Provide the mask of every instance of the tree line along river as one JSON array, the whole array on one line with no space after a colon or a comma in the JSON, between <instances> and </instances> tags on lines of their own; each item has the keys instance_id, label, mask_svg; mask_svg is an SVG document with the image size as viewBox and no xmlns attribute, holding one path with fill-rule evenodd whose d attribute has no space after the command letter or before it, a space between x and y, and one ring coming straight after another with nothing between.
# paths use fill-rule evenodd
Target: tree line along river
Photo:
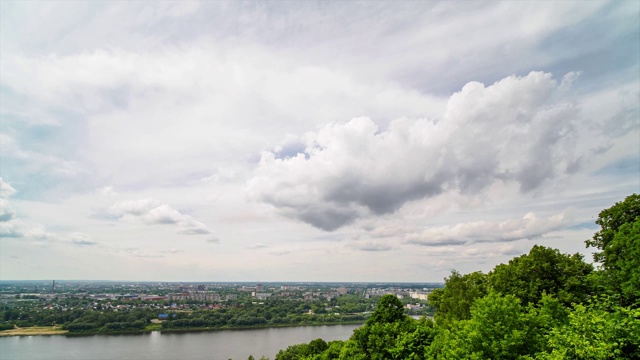
<instances>
[{"instance_id":1,"label":"tree line along river","mask_svg":"<svg viewBox=\"0 0 640 360\"><path fill-rule=\"evenodd\" d=\"M175 333L166 333L154 332L138 335L46 336L17 336L0 338L0 359L23 360L101 360L122 359L153 360L188 359L195 360L246 360L250 354L259 359L263 355L273 359L278 351L294 344L303 343L319 338L327 341L348 339L359 325L342 325L302 326L293 327Z\"/></svg>"}]
</instances>

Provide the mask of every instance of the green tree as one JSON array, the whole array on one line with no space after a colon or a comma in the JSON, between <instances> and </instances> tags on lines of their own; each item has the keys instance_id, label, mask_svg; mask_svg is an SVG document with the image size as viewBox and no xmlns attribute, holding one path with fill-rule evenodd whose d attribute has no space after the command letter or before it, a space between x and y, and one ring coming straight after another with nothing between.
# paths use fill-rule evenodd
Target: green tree
<instances>
[{"instance_id":1,"label":"green tree","mask_svg":"<svg viewBox=\"0 0 640 360\"><path fill-rule=\"evenodd\" d=\"M588 306L582 305L576 305L575 309L569 315L569 321L566 325L553 328L548 335L548 342L549 352L541 355L539 359L551 359L555 360L566 359L586 360L625 359L640 359L640 309L632 309L616 306L611 309L605 309L606 301L601 301Z\"/></svg>"},{"instance_id":2,"label":"green tree","mask_svg":"<svg viewBox=\"0 0 640 360\"><path fill-rule=\"evenodd\" d=\"M309 344L301 344L292 345L283 350L281 350L275 355L275 360L298 360L307 356L311 355L309 348Z\"/></svg>"},{"instance_id":3,"label":"green tree","mask_svg":"<svg viewBox=\"0 0 640 360\"><path fill-rule=\"evenodd\" d=\"M340 355L340 353L345 342L338 340L334 341L328 342L328 346L326 350L321 354L320 359L321 360L334 360L339 359Z\"/></svg>"},{"instance_id":4,"label":"green tree","mask_svg":"<svg viewBox=\"0 0 640 360\"><path fill-rule=\"evenodd\" d=\"M436 309L435 319L438 324L446 327L455 321L469 319L471 316L470 309L474 302L479 298L486 295L488 281L487 276L481 272L476 272L464 275L454 270L450 276L445 279L445 288L434 290L429 298L429 304Z\"/></svg>"},{"instance_id":5,"label":"green tree","mask_svg":"<svg viewBox=\"0 0 640 360\"><path fill-rule=\"evenodd\" d=\"M366 359L372 360L393 358L390 350L396 346L396 342L400 335L407 332L413 332L417 323L412 319L404 314L404 308L402 302L394 295L389 294L382 296L376 309L372 315L363 326L355 330L348 344L346 344L341 355L341 360L345 353L349 351L349 356L353 357L362 356Z\"/></svg>"},{"instance_id":6,"label":"green tree","mask_svg":"<svg viewBox=\"0 0 640 360\"><path fill-rule=\"evenodd\" d=\"M519 299L512 295L503 296L492 292L486 296L476 301L472 307L470 319L455 322L447 331L443 331L434 342L434 346L428 350L428 357L443 359L514 359L537 352L542 347L543 339L541 335L537 333L531 321L531 316L520 303Z\"/></svg>"},{"instance_id":7,"label":"green tree","mask_svg":"<svg viewBox=\"0 0 640 360\"><path fill-rule=\"evenodd\" d=\"M313 340L309 343L309 353L313 355L318 354L320 354L325 351L328 347L328 346L327 342L320 338Z\"/></svg>"},{"instance_id":8,"label":"green tree","mask_svg":"<svg viewBox=\"0 0 640 360\"><path fill-rule=\"evenodd\" d=\"M601 263L604 271L603 279L608 289L620 298L620 304L624 306L638 303L640 299L640 277L637 270L640 264L640 224L640 195L632 194L623 201L615 204L611 207L600 212L596 224L600 225L601 229L595 233L592 239L585 241L587 247L593 247L600 250L594 253L594 260Z\"/></svg>"},{"instance_id":9,"label":"green tree","mask_svg":"<svg viewBox=\"0 0 640 360\"><path fill-rule=\"evenodd\" d=\"M279 351L274 360L288 360L311 359L321 359L321 355L330 347L323 339L319 338L314 340L313 340L308 344L300 344L289 346L287 349Z\"/></svg>"},{"instance_id":10,"label":"green tree","mask_svg":"<svg viewBox=\"0 0 640 360\"><path fill-rule=\"evenodd\" d=\"M366 354L362 352L358 345L356 341L351 339L344 343L341 350L339 360L369 360Z\"/></svg>"},{"instance_id":11,"label":"green tree","mask_svg":"<svg viewBox=\"0 0 640 360\"><path fill-rule=\"evenodd\" d=\"M610 248L609 246L619 228L625 224L635 222L640 215L640 195L636 194L632 194L623 201L615 204L611 207L600 212L599 216L595 223L601 226L601 230L597 231L594 235L592 239L584 241L588 247L593 247L602 250L594 253L594 261L602 263L606 267L612 254L615 254L615 250Z\"/></svg>"},{"instance_id":12,"label":"green tree","mask_svg":"<svg viewBox=\"0 0 640 360\"><path fill-rule=\"evenodd\" d=\"M404 313L404 306L402 302L397 296L390 294L382 296L380 300L376 309L372 315L367 321L368 326L369 325L377 323L391 323L405 319L406 315Z\"/></svg>"},{"instance_id":13,"label":"green tree","mask_svg":"<svg viewBox=\"0 0 640 360\"><path fill-rule=\"evenodd\" d=\"M611 274L610 278L620 294L622 305L632 305L638 308L640 299L640 217L632 223L628 223L621 226L609 245L611 252L608 263L608 270Z\"/></svg>"},{"instance_id":14,"label":"green tree","mask_svg":"<svg viewBox=\"0 0 640 360\"><path fill-rule=\"evenodd\" d=\"M403 334L415 331L416 321L408 317L391 323L382 322L366 324L360 328L356 329L352 337L356 344L360 354L366 355L366 359L373 360L385 360L394 358L392 353L392 349L397 348L397 342Z\"/></svg>"},{"instance_id":15,"label":"green tree","mask_svg":"<svg viewBox=\"0 0 640 360\"><path fill-rule=\"evenodd\" d=\"M389 349L392 359L415 360L420 360L425 358L425 355L428 351L437 333L437 328L432 320L424 317L418 321L415 330L412 332L404 332L399 335L393 347Z\"/></svg>"},{"instance_id":16,"label":"green tree","mask_svg":"<svg viewBox=\"0 0 640 360\"><path fill-rule=\"evenodd\" d=\"M489 275L489 283L492 289L503 294L511 294L516 296L525 304L536 304L541 298L543 293L555 296L566 305L576 302L584 302L587 298L591 291L588 276L593 270L592 266L584 262L580 254L569 255L560 253L559 250L536 245L528 253L510 260L508 264L499 264Z\"/></svg>"}]
</instances>

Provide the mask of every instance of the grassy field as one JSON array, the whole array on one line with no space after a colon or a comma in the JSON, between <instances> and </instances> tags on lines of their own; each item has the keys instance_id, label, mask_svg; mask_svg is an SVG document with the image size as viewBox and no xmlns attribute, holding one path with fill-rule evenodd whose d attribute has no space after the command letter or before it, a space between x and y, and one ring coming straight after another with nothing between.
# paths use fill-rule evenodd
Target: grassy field
<instances>
[{"instance_id":1,"label":"grassy field","mask_svg":"<svg viewBox=\"0 0 640 360\"><path fill-rule=\"evenodd\" d=\"M54 335L65 334L69 331L63 330L58 326L33 326L35 327L17 328L9 330L0 331L0 336L18 336L41 335Z\"/></svg>"},{"instance_id":2,"label":"grassy field","mask_svg":"<svg viewBox=\"0 0 640 360\"><path fill-rule=\"evenodd\" d=\"M159 323L155 323L154 321L154 323L147 326L144 330L145 331L158 331L162 330L162 325ZM152 321L153 323L153 320Z\"/></svg>"}]
</instances>

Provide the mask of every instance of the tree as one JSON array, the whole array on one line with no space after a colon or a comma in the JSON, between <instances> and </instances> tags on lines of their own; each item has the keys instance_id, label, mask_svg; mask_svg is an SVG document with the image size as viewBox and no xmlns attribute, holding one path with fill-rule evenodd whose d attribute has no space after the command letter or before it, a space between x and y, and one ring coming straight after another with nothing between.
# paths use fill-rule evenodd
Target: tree
<instances>
[{"instance_id":1,"label":"tree","mask_svg":"<svg viewBox=\"0 0 640 360\"><path fill-rule=\"evenodd\" d=\"M593 270L592 266L584 262L580 254L569 255L560 253L559 250L536 245L528 253L510 260L508 264L499 264L489 275L489 283L492 289L503 294L512 294L519 298L524 304L536 304L541 298L543 293L555 296L566 305L585 301L590 292L590 287L588 276Z\"/></svg>"},{"instance_id":2,"label":"tree","mask_svg":"<svg viewBox=\"0 0 640 360\"><path fill-rule=\"evenodd\" d=\"M391 294L386 295L382 296L376 309L372 315L367 321L367 324L370 325L376 323L391 323L402 320L406 317L404 313L404 308L403 304L396 296Z\"/></svg>"},{"instance_id":3,"label":"tree","mask_svg":"<svg viewBox=\"0 0 640 360\"><path fill-rule=\"evenodd\" d=\"M486 296L476 301L471 309L471 318L467 320L457 321L447 330L438 335L432 347L428 351L427 357L442 359L514 359L536 353L541 347L544 339L536 330L531 320L534 316L528 313L520 303L519 299L512 295L503 295L492 292Z\"/></svg>"},{"instance_id":4,"label":"tree","mask_svg":"<svg viewBox=\"0 0 640 360\"><path fill-rule=\"evenodd\" d=\"M614 286L616 286L621 297L621 306L632 305L636 308L640 306L640 218L637 218L635 222L622 225L610 243L609 246L612 251L608 263L608 271L612 273L610 277L613 281Z\"/></svg>"},{"instance_id":5,"label":"tree","mask_svg":"<svg viewBox=\"0 0 640 360\"><path fill-rule=\"evenodd\" d=\"M366 359L373 360L385 360L394 358L390 351L397 347L397 342L401 335L406 333L415 331L416 321L406 316L404 319L389 323L387 322L382 322L366 324L360 328L356 329L352 337L355 341L360 354L364 354Z\"/></svg>"},{"instance_id":6,"label":"tree","mask_svg":"<svg viewBox=\"0 0 640 360\"><path fill-rule=\"evenodd\" d=\"M553 328L548 336L548 345L551 351L540 358L546 359L633 359L640 359L640 309L631 309L614 305L612 309L607 309L606 302L602 300L588 306L576 305L575 309L569 315L569 321L566 325Z\"/></svg>"},{"instance_id":7,"label":"tree","mask_svg":"<svg viewBox=\"0 0 640 360\"><path fill-rule=\"evenodd\" d=\"M287 349L279 351L275 356L275 360L297 360L306 356L311 355L309 348L309 344L298 344L287 347Z\"/></svg>"},{"instance_id":8,"label":"tree","mask_svg":"<svg viewBox=\"0 0 640 360\"><path fill-rule=\"evenodd\" d=\"M342 360L369 360L366 354L362 352L355 340L351 339L347 341L342 346L339 359Z\"/></svg>"},{"instance_id":9,"label":"tree","mask_svg":"<svg viewBox=\"0 0 640 360\"><path fill-rule=\"evenodd\" d=\"M601 263L604 271L604 279L608 289L620 298L620 304L624 306L633 304L637 306L640 299L640 277L637 270L640 264L640 205L640 195L634 194L627 197L624 201L616 203L611 207L600 212L596 224L600 225L601 229L595 233L592 239L585 241L587 247L594 247L602 251L594 252L594 260Z\"/></svg>"},{"instance_id":10,"label":"tree","mask_svg":"<svg viewBox=\"0 0 640 360\"><path fill-rule=\"evenodd\" d=\"M300 344L289 346L287 349L279 351L274 360L296 360L306 358L319 358L324 351L328 349L329 346L323 339L320 338L313 340L308 344Z\"/></svg>"},{"instance_id":11,"label":"tree","mask_svg":"<svg viewBox=\"0 0 640 360\"><path fill-rule=\"evenodd\" d=\"M475 300L487 294L487 276L481 272L476 272L464 275L454 270L449 278L445 278L445 288L434 290L429 298L429 304L436 309L435 320L440 325L447 326L455 321L469 319L471 315L470 310Z\"/></svg>"},{"instance_id":12,"label":"tree","mask_svg":"<svg viewBox=\"0 0 640 360\"><path fill-rule=\"evenodd\" d=\"M344 344L344 341L337 340L335 341L331 341L327 344L328 346L327 347L318 358L321 360L334 360L339 359L341 350Z\"/></svg>"},{"instance_id":13,"label":"tree","mask_svg":"<svg viewBox=\"0 0 640 360\"><path fill-rule=\"evenodd\" d=\"M325 351L328 347L328 346L327 342L320 338L313 340L309 343L308 348L309 346L309 353L314 355L316 354L320 354Z\"/></svg>"},{"instance_id":14,"label":"tree","mask_svg":"<svg viewBox=\"0 0 640 360\"><path fill-rule=\"evenodd\" d=\"M594 247L602 251L594 253L594 261L602 263L606 268L609 262L610 257L615 254L615 249L611 249L609 246L619 228L625 224L635 222L640 216L640 195L636 194L632 194L623 201L615 204L611 207L600 212L599 216L595 223L601 226L601 230L595 233L592 239L584 241L588 247Z\"/></svg>"},{"instance_id":15,"label":"tree","mask_svg":"<svg viewBox=\"0 0 640 360\"><path fill-rule=\"evenodd\" d=\"M404 314L404 308L402 302L394 295L389 294L382 296L376 309L372 315L363 326L355 330L351 338L344 346L341 353L341 359L362 358L372 360L384 360L392 358L391 350L396 346L396 342L401 334L414 331L416 324L414 320Z\"/></svg>"},{"instance_id":16,"label":"tree","mask_svg":"<svg viewBox=\"0 0 640 360\"><path fill-rule=\"evenodd\" d=\"M432 320L431 320L424 317L419 320L415 329L413 332L404 332L400 334L396 340L395 345L389 351L393 359L414 360L419 360L424 359L427 352L437 333L437 328Z\"/></svg>"}]
</instances>

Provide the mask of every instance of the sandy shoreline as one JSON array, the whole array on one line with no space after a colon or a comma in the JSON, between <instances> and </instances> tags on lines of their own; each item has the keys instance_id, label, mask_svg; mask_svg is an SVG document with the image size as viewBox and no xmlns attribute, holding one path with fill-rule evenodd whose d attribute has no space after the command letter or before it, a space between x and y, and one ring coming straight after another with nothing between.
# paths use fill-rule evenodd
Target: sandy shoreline
<instances>
[{"instance_id":1,"label":"sandy shoreline","mask_svg":"<svg viewBox=\"0 0 640 360\"><path fill-rule=\"evenodd\" d=\"M53 326L33 326L35 327L17 328L9 330L0 331L0 337L15 336L24 336L47 335L62 335L68 333L68 330L63 330L59 327Z\"/></svg>"}]
</instances>

